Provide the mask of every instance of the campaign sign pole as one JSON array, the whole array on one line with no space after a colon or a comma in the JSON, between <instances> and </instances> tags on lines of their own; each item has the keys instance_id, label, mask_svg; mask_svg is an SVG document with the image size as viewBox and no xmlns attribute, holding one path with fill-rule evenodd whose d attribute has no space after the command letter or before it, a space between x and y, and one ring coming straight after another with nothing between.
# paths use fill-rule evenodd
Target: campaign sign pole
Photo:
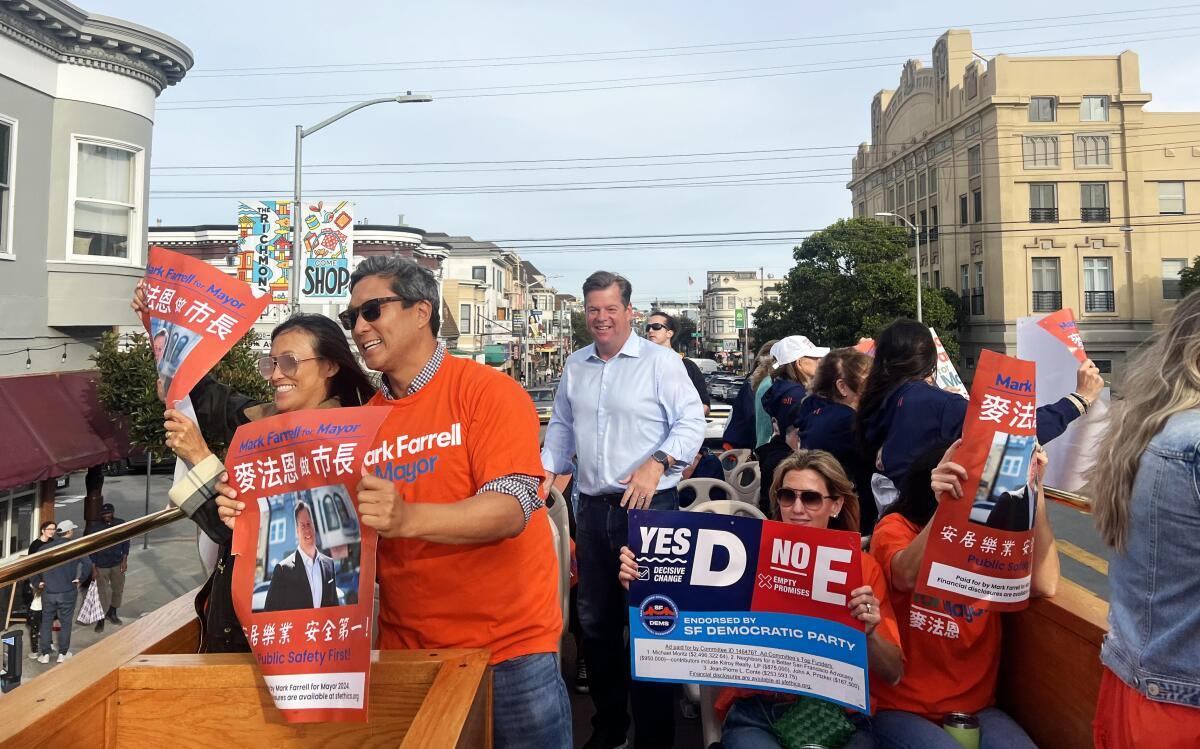
<instances>
[{"instance_id":1,"label":"campaign sign pole","mask_svg":"<svg viewBox=\"0 0 1200 749\"><path fill-rule=\"evenodd\" d=\"M628 539L640 569L629 590L631 668L634 678L655 681L708 684L781 691L821 698L864 713L869 710L867 642L862 623L851 615L847 605L850 591L862 585L860 540L857 533L814 529L778 522L694 512L630 511Z\"/></svg>"},{"instance_id":2,"label":"campaign sign pole","mask_svg":"<svg viewBox=\"0 0 1200 749\"><path fill-rule=\"evenodd\" d=\"M377 533L359 520L355 490L364 470L364 458L389 410L377 406L312 410L283 414L242 425L235 434L224 465L246 508L234 528L233 600L236 613L274 701L287 722L366 721L371 652Z\"/></svg>"},{"instance_id":3,"label":"campaign sign pole","mask_svg":"<svg viewBox=\"0 0 1200 749\"><path fill-rule=\"evenodd\" d=\"M967 470L968 478L962 485L962 498L943 497L935 513L916 588L918 594L999 611L1019 610L1027 606L1031 584L1034 521L1039 487L1030 479L1036 443L1036 364L983 349L973 385L964 424L962 440L953 459Z\"/></svg>"}]
</instances>

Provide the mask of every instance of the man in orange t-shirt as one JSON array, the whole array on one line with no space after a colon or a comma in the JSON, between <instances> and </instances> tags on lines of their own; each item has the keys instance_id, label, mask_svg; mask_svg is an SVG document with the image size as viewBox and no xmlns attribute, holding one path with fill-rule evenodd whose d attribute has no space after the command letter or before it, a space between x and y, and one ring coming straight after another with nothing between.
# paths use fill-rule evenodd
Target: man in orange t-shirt
<instances>
[{"instance_id":1,"label":"man in orange t-shirt","mask_svg":"<svg viewBox=\"0 0 1200 749\"><path fill-rule=\"evenodd\" d=\"M351 332L367 366L384 374L382 389L369 403L392 409L365 460L366 473L357 488L361 521L379 532L380 640L381 648L488 648L493 668L493 734L496 747L536 746L569 749L571 743L570 705L555 657L563 624L557 596L557 566L548 519L537 489L542 475L538 441L539 422L531 400L514 380L488 367L450 356L438 339L438 285L431 272L406 259L378 256L366 258L351 277L351 306L338 317Z\"/></svg>"}]
</instances>

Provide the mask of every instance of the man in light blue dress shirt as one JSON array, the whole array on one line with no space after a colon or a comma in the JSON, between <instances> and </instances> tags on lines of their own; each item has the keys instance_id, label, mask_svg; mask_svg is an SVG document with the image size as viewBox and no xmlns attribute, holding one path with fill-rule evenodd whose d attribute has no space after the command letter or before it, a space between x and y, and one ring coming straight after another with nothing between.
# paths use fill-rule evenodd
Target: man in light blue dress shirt
<instances>
[{"instance_id":1,"label":"man in light blue dress shirt","mask_svg":"<svg viewBox=\"0 0 1200 749\"><path fill-rule=\"evenodd\" d=\"M628 542L628 509L678 510L677 483L703 443L705 428L703 406L680 358L670 350L632 334L631 284L620 275L598 270L583 285L586 324L595 342L573 353L566 362L545 436L542 458L548 481L571 470L573 456L577 461L575 480L580 490L576 545L579 572L578 601L584 652L594 704L593 733L584 749L613 749L624 746L630 719L625 705L631 690L637 746L661 748L673 746L672 684L629 681L629 657L622 632L627 622L627 600L617 577L619 549Z\"/></svg>"}]
</instances>

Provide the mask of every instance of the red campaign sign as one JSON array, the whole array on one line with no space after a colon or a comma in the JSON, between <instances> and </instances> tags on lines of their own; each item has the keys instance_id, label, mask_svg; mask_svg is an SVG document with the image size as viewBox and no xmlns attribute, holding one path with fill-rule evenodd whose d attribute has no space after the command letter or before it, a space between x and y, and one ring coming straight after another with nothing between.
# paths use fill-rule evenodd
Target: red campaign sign
<instances>
[{"instance_id":1,"label":"red campaign sign","mask_svg":"<svg viewBox=\"0 0 1200 749\"><path fill-rule=\"evenodd\" d=\"M863 632L865 624L852 615L846 604L852 590L862 586L861 541L859 534L853 532L811 528L775 521L764 521L762 525L756 580L751 606L751 611L767 611L809 616L840 623Z\"/></svg>"},{"instance_id":2,"label":"red campaign sign","mask_svg":"<svg viewBox=\"0 0 1200 749\"><path fill-rule=\"evenodd\" d=\"M149 332L159 374L160 396L170 408L188 395L197 382L246 334L270 301L268 294L257 298L249 285L200 260L158 247L151 247L145 274L146 295L150 313L142 320Z\"/></svg>"},{"instance_id":3,"label":"red campaign sign","mask_svg":"<svg viewBox=\"0 0 1200 749\"><path fill-rule=\"evenodd\" d=\"M953 459L967 470L962 499L943 499L936 510L917 585L916 593L999 611L1018 610L1027 606L1031 580L1034 518L1037 492L1030 479L1036 443L1036 364L985 350L981 354L964 423L962 441Z\"/></svg>"},{"instance_id":4,"label":"red campaign sign","mask_svg":"<svg viewBox=\"0 0 1200 749\"><path fill-rule=\"evenodd\" d=\"M1071 308L1065 308L1044 317L1036 323L1065 345L1073 356L1081 363L1087 359L1083 343Z\"/></svg>"},{"instance_id":5,"label":"red campaign sign","mask_svg":"<svg viewBox=\"0 0 1200 749\"><path fill-rule=\"evenodd\" d=\"M359 407L301 411L244 424L235 434L224 465L246 508L235 526L233 588L234 607L277 707L288 722L366 721L377 538L376 532L360 522L354 490L363 472L363 460L389 410L384 407Z\"/></svg>"}]
</instances>

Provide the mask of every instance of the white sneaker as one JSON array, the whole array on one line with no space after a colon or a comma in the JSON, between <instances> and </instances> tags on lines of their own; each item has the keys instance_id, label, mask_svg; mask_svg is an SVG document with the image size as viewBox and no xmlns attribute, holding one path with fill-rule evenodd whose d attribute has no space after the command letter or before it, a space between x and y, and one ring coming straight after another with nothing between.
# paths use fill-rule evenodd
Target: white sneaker
<instances>
[{"instance_id":1,"label":"white sneaker","mask_svg":"<svg viewBox=\"0 0 1200 749\"><path fill-rule=\"evenodd\" d=\"M69 658L73 657L73 654L70 650L64 653L60 653L57 659L57 663L62 663Z\"/></svg>"},{"instance_id":2,"label":"white sneaker","mask_svg":"<svg viewBox=\"0 0 1200 749\"><path fill-rule=\"evenodd\" d=\"M30 652L28 656L30 660L37 660L40 656L39 652L35 650Z\"/></svg>"},{"instance_id":3,"label":"white sneaker","mask_svg":"<svg viewBox=\"0 0 1200 749\"><path fill-rule=\"evenodd\" d=\"M43 653L37 656L37 661L42 664L48 664L50 661L50 655L47 653Z\"/></svg>"}]
</instances>

